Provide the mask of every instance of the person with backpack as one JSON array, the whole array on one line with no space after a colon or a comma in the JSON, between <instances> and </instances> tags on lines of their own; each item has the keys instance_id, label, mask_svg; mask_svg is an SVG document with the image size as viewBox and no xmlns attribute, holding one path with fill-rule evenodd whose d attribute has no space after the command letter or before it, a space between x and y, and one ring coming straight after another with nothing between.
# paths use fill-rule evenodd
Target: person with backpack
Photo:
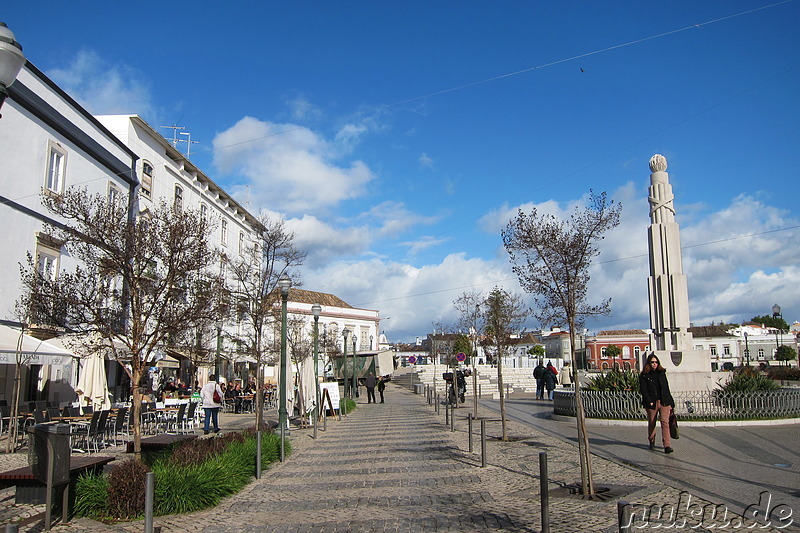
<instances>
[{"instance_id":1,"label":"person with backpack","mask_svg":"<svg viewBox=\"0 0 800 533\"><path fill-rule=\"evenodd\" d=\"M546 370L540 359L533 372L533 376L536 380L537 389L536 390L536 400L542 400L544 395L544 375Z\"/></svg>"},{"instance_id":2,"label":"person with backpack","mask_svg":"<svg viewBox=\"0 0 800 533\"><path fill-rule=\"evenodd\" d=\"M543 378L544 386L547 392L547 400L553 400L553 394L558 378L557 379L558 372L549 360L545 369Z\"/></svg>"}]
</instances>

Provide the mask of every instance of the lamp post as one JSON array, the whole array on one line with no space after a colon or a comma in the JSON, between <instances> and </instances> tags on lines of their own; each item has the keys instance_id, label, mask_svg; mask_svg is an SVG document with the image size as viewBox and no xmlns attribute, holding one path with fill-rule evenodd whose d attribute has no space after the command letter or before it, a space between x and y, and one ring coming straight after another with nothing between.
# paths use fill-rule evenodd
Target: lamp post
<instances>
[{"instance_id":1,"label":"lamp post","mask_svg":"<svg viewBox=\"0 0 800 533\"><path fill-rule=\"evenodd\" d=\"M315 415L314 421L315 439L316 435L317 421L319 417L320 400L318 374L318 359L319 345L318 340L319 336L318 331L318 323L322 308L319 304L315 303L311 308L314 318L314 349L313 353L314 359L314 376L315 398Z\"/></svg>"},{"instance_id":2,"label":"lamp post","mask_svg":"<svg viewBox=\"0 0 800 533\"><path fill-rule=\"evenodd\" d=\"M357 342L356 333L354 330L352 338L353 346L352 352L353 366L351 391L352 395L352 399L356 399L358 396L358 392L355 367L356 361L356 344Z\"/></svg>"},{"instance_id":3,"label":"lamp post","mask_svg":"<svg viewBox=\"0 0 800 533\"><path fill-rule=\"evenodd\" d=\"M773 319L782 319L781 308L777 303L772 306ZM777 358L777 351L780 347L780 342L779 338L780 328L776 327L775 329L776 341L776 351L775 355Z\"/></svg>"},{"instance_id":4,"label":"lamp post","mask_svg":"<svg viewBox=\"0 0 800 533\"><path fill-rule=\"evenodd\" d=\"M284 459L284 433L288 423L287 401L287 302L291 281L286 273L283 273L277 283L280 289L282 307L281 320L281 347L280 370L279 409L279 422L281 430L281 463Z\"/></svg>"},{"instance_id":5,"label":"lamp post","mask_svg":"<svg viewBox=\"0 0 800 533\"><path fill-rule=\"evenodd\" d=\"M750 357L748 339L748 334L745 330L744 334L745 344L746 345L745 350L746 366L749 367L750 365Z\"/></svg>"},{"instance_id":6,"label":"lamp post","mask_svg":"<svg viewBox=\"0 0 800 533\"><path fill-rule=\"evenodd\" d=\"M347 350L349 331L347 328L344 328L342 332L344 339L343 367L344 388L345 397L352 398L352 392L349 386L349 382L346 370L347 364Z\"/></svg>"},{"instance_id":7,"label":"lamp post","mask_svg":"<svg viewBox=\"0 0 800 533\"><path fill-rule=\"evenodd\" d=\"M14 33L10 31L5 23L0 22L0 108L8 95L7 88L14 83L18 74L25 62L25 58L22 52L22 46L15 39Z\"/></svg>"}]
</instances>

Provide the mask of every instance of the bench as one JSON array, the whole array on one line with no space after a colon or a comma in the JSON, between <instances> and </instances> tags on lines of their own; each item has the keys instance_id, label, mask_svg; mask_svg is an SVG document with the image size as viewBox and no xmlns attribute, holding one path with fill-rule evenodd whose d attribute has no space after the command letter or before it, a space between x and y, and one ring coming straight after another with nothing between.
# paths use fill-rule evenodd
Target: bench
<instances>
[{"instance_id":1,"label":"bench","mask_svg":"<svg viewBox=\"0 0 800 533\"><path fill-rule=\"evenodd\" d=\"M141 439L141 449L142 453L157 453L172 445L183 441L197 438L197 435L191 434L180 435L178 434L162 434ZM126 449L127 453L133 453L134 449L134 442L132 440L127 443Z\"/></svg>"},{"instance_id":2,"label":"bench","mask_svg":"<svg viewBox=\"0 0 800 533\"><path fill-rule=\"evenodd\" d=\"M40 481L34 476L30 466L23 467L0 473L0 487L5 488L16 486L15 502L19 504L46 504L46 482ZM70 460L70 479L74 480L81 474L101 469L116 458L112 457L87 456L72 456Z\"/></svg>"}]
</instances>

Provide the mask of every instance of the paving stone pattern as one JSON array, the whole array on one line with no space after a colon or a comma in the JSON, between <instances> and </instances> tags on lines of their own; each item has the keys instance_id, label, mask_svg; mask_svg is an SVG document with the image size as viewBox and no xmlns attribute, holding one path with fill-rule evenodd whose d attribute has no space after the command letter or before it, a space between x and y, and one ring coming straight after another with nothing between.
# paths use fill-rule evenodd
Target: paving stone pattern
<instances>
[{"instance_id":1,"label":"paving stone pattern","mask_svg":"<svg viewBox=\"0 0 800 533\"><path fill-rule=\"evenodd\" d=\"M507 429L512 442L499 442L500 423L494 420L487 422L487 467L482 469L480 455L468 452L467 407L458 408L455 433L445 424L444 409L439 414L420 397L395 386L387 388L385 404L364 404L340 421L329 419L326 431L313 441L310 430L291 431L293 452L284 463L273 466L240 493L223 501L217 508L185 515L156 517L155 524L163 532L283 532L302 533L353 532L432 532L493 531L540 532L539 452L548 452L551 532L617 532L617 501L593 501L565 495L564 486L581 480L577 449L572 443L540 434L527 426L510 422ZM681 487L670 487L626 466L593 456L596 486L610 485L625 494L624 499L641 506L679 503ZM142 521L110 526L79 518L68 525L57 525L52 531L144 531ZM636 531L662 529L666 525L651 518L646 527L636 527ZM693 531L741 531L737 529L700 527ZM474 450L480 451L479 435L474 436ZM40 531L35 526L21 531ZM758 531L780 531L768 527Z\"/></svg>"}]
</instances>

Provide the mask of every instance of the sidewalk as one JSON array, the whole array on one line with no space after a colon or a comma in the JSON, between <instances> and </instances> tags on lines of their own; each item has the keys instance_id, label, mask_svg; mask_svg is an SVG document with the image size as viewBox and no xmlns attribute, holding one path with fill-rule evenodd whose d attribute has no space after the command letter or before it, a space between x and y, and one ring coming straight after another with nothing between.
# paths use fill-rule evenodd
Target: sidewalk
<instances>
[{"instance_id":1,"label":"sidewalk","mask_svg":"<svg viewBox=\"0 0 800 533\"><path fill-rule=\"evenodd\" d=\"M291 430L293 452L284 463L275 465L245 489L213 509L185 515L155 517L155 524L163 532L259 532L512 531L527 532L540 531L539 452L548 453L550 485L550 528L552 532L617 532L617 499L622 498L637 504L650 505L671 504L678 506L682 492L627 467L595 456L593 462L596 486L608 486L615 495L610 501L581 500L563 488L581 480L577 451L571 443L538 433L523 424L509 423L510 442L499 442L500 423L488 421L487 468L481 468L479 435L474 438L474 454L469 453L465 406L457 409L457 432L444 425L444 408L438 416L424 398L391 384L386 390L386 404L359 403L358 409L340 421L329 419L327 430L314 442L311 430ZM69 525L57 526L52 531L143 531L143 521L110 527L80 518ZM728 531L723 528L706 529L698 526L694 531ZM649 519L650 526L635 528L644 531L659 524Z\"/></svg>"}]
</instances>

